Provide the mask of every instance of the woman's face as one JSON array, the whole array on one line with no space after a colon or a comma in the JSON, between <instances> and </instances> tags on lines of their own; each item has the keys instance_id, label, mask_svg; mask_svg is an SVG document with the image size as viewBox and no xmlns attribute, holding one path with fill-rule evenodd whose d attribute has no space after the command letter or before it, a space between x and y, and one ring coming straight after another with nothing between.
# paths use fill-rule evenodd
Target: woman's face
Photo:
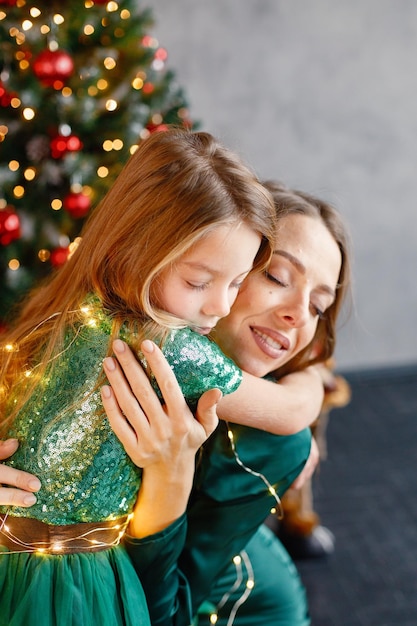
<instances>
[{"instance_id":1,"label":"woman's face","mask_svg":"<svg viewBox=\"0 0 417 626\"><path fill-rule=\"evenodd\" d=\"M308 345L315 335L319 318L323 316L334 301L341 264L341 253L335 240L320 219L298 214L293 214L281 219L278 224L272 260L267 272L250 274L243 285L230 314L218 323L215 330L215 338L223 350L244 370L251 374L261 377L281 367Z\"/></svg>"}]
</instances>

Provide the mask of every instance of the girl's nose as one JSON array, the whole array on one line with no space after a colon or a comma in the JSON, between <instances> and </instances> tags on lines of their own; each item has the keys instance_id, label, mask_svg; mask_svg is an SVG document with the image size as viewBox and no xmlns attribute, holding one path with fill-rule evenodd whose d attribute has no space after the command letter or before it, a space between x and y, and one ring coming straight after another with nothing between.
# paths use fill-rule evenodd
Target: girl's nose
<instances>
[{"instance_id":1,"label":"girl's nose","mask_svg":"<svg viewBox=\"0 0 417 626\"><path fill-rule=\"evenodd\" d=\"M211 297L205 304L203 311L204 314L209 317L213 317L222 318L226 316L230 313L231 306L235 298L231 299L229 290L225 291L218 292Z\"/></svg>"}]
</instances>

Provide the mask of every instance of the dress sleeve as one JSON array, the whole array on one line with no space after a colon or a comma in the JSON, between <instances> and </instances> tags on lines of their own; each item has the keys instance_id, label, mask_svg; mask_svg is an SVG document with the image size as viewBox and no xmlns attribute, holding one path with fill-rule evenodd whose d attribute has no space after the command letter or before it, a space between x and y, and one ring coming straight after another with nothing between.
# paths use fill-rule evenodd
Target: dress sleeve
<instances>
[{"instance_id":1,"label":"dress sleeve","mask_svg":"<svg viewBox=\"0 0 417 626\"><path fill-rule=\"evenodd\" d=\"M148 605L152 626L181 626L192 623L192 612L189 586L183 574L178 568L178 560L185 543L187 528L187 518L185 514L164 530L148 537L141 539L134 538L128 535L124 536L124 545L129 555L143 587Z\"/></svg>"},{"instance_id":2,"label":"dress sleeve","mask_svg":"<svg viewBox=\"0 0 417 626\"><path fill-rule=\"evenodd\" d=\"M176 376L187 402L191 408L195 408L199 398L206 391L213 388L219 388L224 395L234 392L239 386L242 380L242 371L232 360L225 356L218 346L207 338L189 329L173 330L162 346L163 352Z\"/></svg>"}]
</instances>

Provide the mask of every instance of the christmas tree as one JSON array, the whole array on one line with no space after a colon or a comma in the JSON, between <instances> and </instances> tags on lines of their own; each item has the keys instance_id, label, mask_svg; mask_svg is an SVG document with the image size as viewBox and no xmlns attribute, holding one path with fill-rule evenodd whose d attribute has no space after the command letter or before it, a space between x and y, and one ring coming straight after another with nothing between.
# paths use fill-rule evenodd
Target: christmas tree
<instances>
[{"instance_id":1,"label":"christmas tree","mask_svg":"<svg viewBox=\"0 0 417 626\"><path fill-rule=\"evenodd\" d=\"M176 83L174 73L166 67L167 52L149 32L154 23L150 9L138 7L139 0L48 0L0 0L0 322L5 321L11 309L39 280L65 261L75 246L84 220L105 193L140 140L170 124L191 126L183 90ZM117 228L117 224L109 224L109 228Z\"/></svg>"}]
</instances>

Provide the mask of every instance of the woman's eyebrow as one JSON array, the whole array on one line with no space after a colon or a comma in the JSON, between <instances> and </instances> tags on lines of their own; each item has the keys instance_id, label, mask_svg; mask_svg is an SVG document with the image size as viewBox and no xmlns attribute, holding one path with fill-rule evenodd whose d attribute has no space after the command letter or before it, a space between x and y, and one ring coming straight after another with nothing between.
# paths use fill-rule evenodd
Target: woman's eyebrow
<instances>
[{"instance_id":1,"label":"woman's eyebrow","mask_svg":"<svg viewBox=\"0 0 417 626\"><path fill-rule=\"evenodd\" d=\"M304 264L296 257L290 253L284 250L277 249L273 251L273 254L282 256L289 260L289 261L298 271L304 275L306 272L306 268ZM334 298L336 296L335 292L332 288L325 284L321 284L317 288L329 294Z\"/></svg>"}]
</instances>

